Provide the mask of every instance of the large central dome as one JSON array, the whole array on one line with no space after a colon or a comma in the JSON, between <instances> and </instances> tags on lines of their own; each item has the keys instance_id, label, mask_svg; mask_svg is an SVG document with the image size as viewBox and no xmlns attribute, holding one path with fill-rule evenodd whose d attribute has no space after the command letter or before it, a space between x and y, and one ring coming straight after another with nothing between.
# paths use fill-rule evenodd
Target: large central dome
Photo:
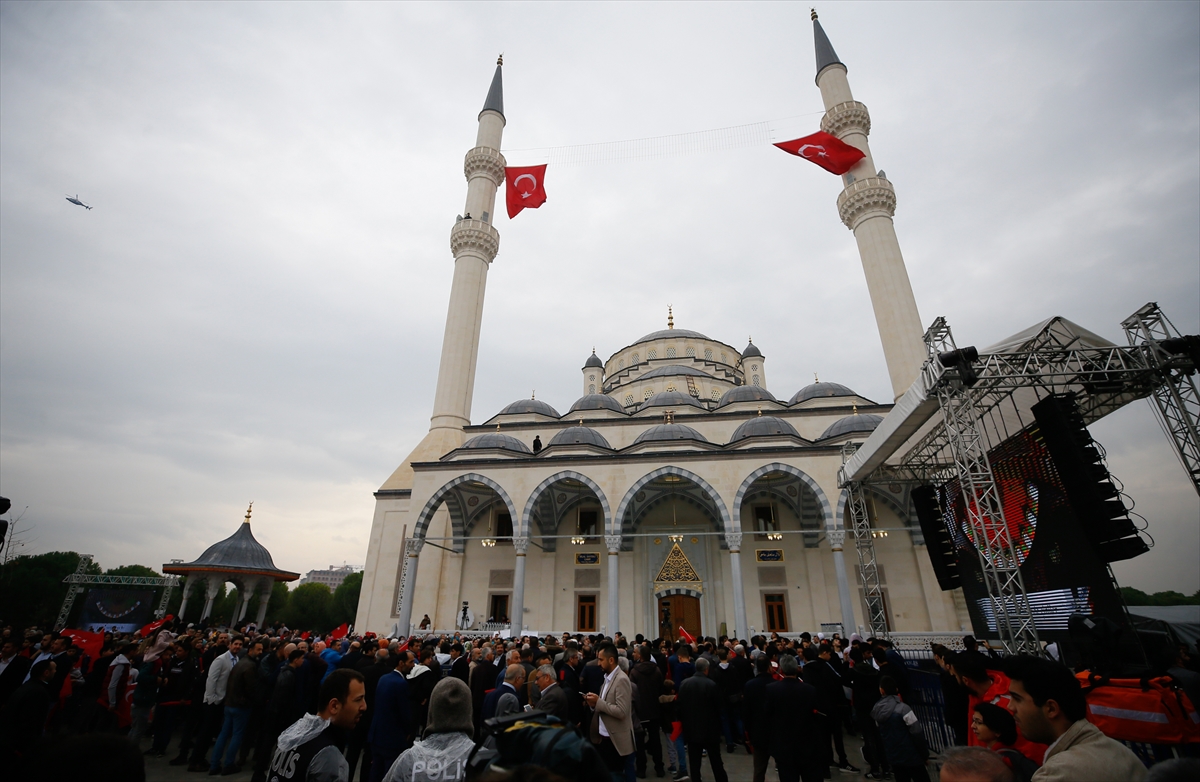
<instances>
[{"instance_id":1,"label":"large central dome","mask_svg":"<svg viewBox=\"0 0 1200 782\"><path fill-rule=\"evenodd\" d=\"M659 339L676 338L689 338L709 340L707 336L693 330L673 328L669 328L656 331L646 335L637 340L634 344L638 344Z\"/></svg>"}]
</instances>

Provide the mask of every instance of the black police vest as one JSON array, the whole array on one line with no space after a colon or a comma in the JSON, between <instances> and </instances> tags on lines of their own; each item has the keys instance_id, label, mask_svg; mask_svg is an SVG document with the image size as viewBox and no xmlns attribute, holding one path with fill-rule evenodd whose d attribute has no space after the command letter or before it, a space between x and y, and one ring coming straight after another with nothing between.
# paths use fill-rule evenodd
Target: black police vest
<instances>
[{"instance_id":1,"label":"black police vest","mask_svg":"<svg viewBox=\"0 0 1200 782\"><path fill-rule=\"evenodd\" d=\"M307 742L289 750L282 750L276 745L268 775L269 782L304 782L310 764L315 755L325 748L338 745L334 734L335 728L331 726Z\"/></svg>"}]
</instances>

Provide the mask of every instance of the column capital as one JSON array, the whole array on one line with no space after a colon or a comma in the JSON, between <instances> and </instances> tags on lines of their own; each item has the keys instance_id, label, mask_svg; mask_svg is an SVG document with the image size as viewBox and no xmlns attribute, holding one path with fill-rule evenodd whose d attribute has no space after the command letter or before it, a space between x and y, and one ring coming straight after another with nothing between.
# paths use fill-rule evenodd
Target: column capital
<instances>
[{"instance_id":1,"label":"column capital","mask_svg":"<svg viewBox=\"0 0 1200 782\"><path fill-rule=\"evenodd\" d=\"M621 546L622 538L620 535L605 535L604 538L607 549L610 554L618 554Z\"/></svg>"},{"instance_id":2,"label":"column capital","mask_svg":"<svg viewBox=\"0 0 1200 782\"><path fill-rule=\"evenodd\" d=\"M827 110L820 123L822 130L841 139L848 132L858 131L865 135L869 135L871 124L869 113L866 106L860 102L852 100L837 104Z\"/></svg>"},{"instance_id":3,"label":"column capital","mask_svg":"<svg viewBox=\"0 0 1200 782\"><path fill-rule=\"evenodd\" d=\"M843 551L846 533L844 529L839 528L837 529L827 529L826 534L833 551Z\"/></svg>"},{"instance_id":4,"label":"column capital","mask_svg":"<svg viewBox=\"0 0 1200 782\"><path fill-rule=\"evenodd\" d=\"M424 538L410 538L405 541L405 551L408 557L418 557L425 542Z\"/></svg>"},{"instance_id":5,"label":"column capital","mask_svg":"<svg viewBox=\"0 0 1200 782\"><path fill-rule=\"evenodd\" d=\"M840 218L845 225L853 231L866 219L877 216L885 216L890 219L894 216L897 204L894 188L888 180L877 176L872 176L857 180L848 185L839 196L837 202Z\"/></svg>"},{"instance_id":6,"label":"column capital","mask_svg":"<svg viewBox=\"0 0 1200 782\"><path fill-rule=\"evenodd\" d=\"M472 251L490 264L498 253L499 243L499 232L491 225L481 220L475 219L464 219L457 222L451 230L450 243L451 251L456 260L462 252Z\"/></svg>"},{"instance_id":7,"label":"column capital","mask_svg":"<svg viewBox=\"0 0 1200 782\"><path fill-rule=\"evenodd\" d=\"M513 537L512 542L515 551L518 556L524 556L527 552L528 547L530 543L530 538L526 537Z\"/></svg>"},{"instance_id":8,"label":"column capital","mask_svg":"<svg viewBox=\"0 0 1200 782\"><path fill-rule=\"evenodd\" d=\"M474 176L481 175L492 181L494 187L498 187L504 181L506 160L500 152L489 147L476 147L466 153L464 161L464 175L469 182Z\"/></svg>"},{"instance_id":9,"label":"column capital","mask_svg":"<svg viewBox=\"0 0 1200 782\"><path fill-rule=\"evenodd\" d=\"M739 552L742 544L743 536L742 532L732 532L726 533L725 537L728 547L731 552Z\"/></svg>"}]
</instances>

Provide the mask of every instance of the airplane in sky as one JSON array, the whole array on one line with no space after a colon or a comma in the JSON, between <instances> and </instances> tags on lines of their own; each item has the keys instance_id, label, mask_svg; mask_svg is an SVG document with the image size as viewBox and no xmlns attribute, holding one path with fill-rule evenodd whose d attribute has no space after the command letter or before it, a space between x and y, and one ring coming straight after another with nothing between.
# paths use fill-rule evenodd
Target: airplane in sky
<instances>
[{"instance_id":1,"label":"airplane in sky","mask_svg":"<svg viewBox=\"0 0 1200 782\"><path fill-rule=\"evenodd\" d=\"M77 194L73 197L67 194L66 200L76 205L83 207L88 210L94 209L93 207L81 201Z\"/></svg>"}]
</instances>

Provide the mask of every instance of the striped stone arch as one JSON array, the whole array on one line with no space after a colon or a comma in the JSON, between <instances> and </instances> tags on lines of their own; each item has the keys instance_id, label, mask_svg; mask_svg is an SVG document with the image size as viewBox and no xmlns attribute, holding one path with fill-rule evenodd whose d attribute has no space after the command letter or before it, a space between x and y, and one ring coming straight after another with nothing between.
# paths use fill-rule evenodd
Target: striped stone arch
<instances>
[{"instance_id":1,"label":"striped stone arch","mask_svg":"<svg viewBox=\"0 0 1200 782\"><path fill-rule=\"evenodd\" d=\"M673 474L688 480L700 487L707 494L719 513L721 525L725 533L738 531L719 493L704 479L698 475L681 467L666 465L651 472L639 479L624 495L613 518L621 525L621 551L632 551L632 540L629 536L635 532L633 522L625 517L637 493L649 483L664 475ZM721 548L727 548L727 541L722 537L720 543Z\"/></svg>"},{"instance_id":2,"label":"striped stone arch","mask_svg":"<svg viewBox=\"0 0 1200 782\"><path fill-rule=\"evenodd\" d=\"M819 501L824 518L826 528L830 528L832 516L830 504L827 497L815 480L803 471L793 466L778 462L762 466L753 471L741 484L735 496L733 505L740 530L741 507L746 495L755 481L770 473L777 472L783 472L797 478L811 490ZM839 504L839 510L843 505Z\"/></svg>"},{"instance_id":3,"label":"striped stone arch","mask_svg":"<svg viewBox=\"0 0 1200 782\"><path fill-rule=\"evenodd\" d=\"M413 538L423 539L433 515L452 489L464 483L471 482L481 483L496 491L508 509L510 516L515 519L519 517L513 503L504 489L492 479L476 473L467 473L455 477L437 490L422 508L413 531ZM452 534L454 539L452 548L458 553L462 553L465 548L466 531L464 525L462 512L451 515Z\"/></svg>"},{"instance_id":4,"label":"striped stone arch","mask_svg":"<svg viewBox=\"0 0 1200 782\"><path fill-rule=\"evenodd\" d=\"M906 526L912 534L919 537L920 541L917 545L922 545L924 541L919 525L914 523L915 517L913 513L906 509L892 497L876 489L868 487L868 491L873 498L884 503L901 517L902 521L907 520ZM845 518L846 506L848 502L848 492L843 488L839 496L836 523L833 527L827 526L827 528L834 528L843 527Z\"/></svg>"},{"instance_id":5,"label":"striped stone arch","mask_svg":"<svg viewBox=\"0 0 1200 782\"><path fill-rule=\"evenodd\" d=\"M611 515L611 510L605 494L598 484L587 476L571 470L566 470L557 473L547 478L538 485L531 493L525 504L524 514L521 519L520 532L516 533L521 536L529 536L531 528L533 514L536 509L536 504L543 492L555 483L564 479L571 479L584 484L593 492L600 502L604 516L602 520L602 529L607 530Z\"/></svg>"},{"instance_id":6,"label":"striped stone arch","mask_svg":"<svg viewBox=\"0 0 1200 782\"><path fill-rule=\"evenodd\" d=\"M705 596L698 590L684 586L673 585L673 586L655 590L654 597L657 599L674 595L685 595L701 599Z\"/></svg>"}]
</instances>

